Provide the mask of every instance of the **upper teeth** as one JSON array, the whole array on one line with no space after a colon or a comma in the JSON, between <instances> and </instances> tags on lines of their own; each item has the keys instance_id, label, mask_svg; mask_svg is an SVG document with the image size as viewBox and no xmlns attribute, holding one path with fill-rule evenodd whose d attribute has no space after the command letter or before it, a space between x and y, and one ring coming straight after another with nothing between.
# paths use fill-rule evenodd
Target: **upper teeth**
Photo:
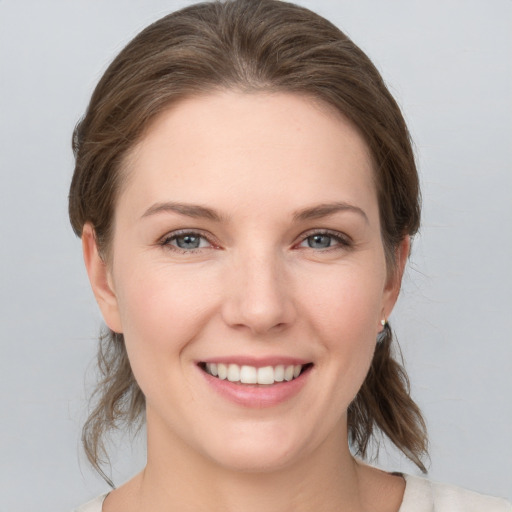
<instances>
[{"instance_id":1,"label":"upper teeth","mask_svg":"<svg viewBox=\"0 0 512 512\"><path fill-rule=\"evenodd\" d=\"M274 382L290 381L300 375L302 369L302 365L283 365L259 367L244 365L216 363L206 363L206 371L211 375L216 376L221 379L226 379L232 382L239 382L247 384L274 384Z\"/></svg>"}]
</instances>

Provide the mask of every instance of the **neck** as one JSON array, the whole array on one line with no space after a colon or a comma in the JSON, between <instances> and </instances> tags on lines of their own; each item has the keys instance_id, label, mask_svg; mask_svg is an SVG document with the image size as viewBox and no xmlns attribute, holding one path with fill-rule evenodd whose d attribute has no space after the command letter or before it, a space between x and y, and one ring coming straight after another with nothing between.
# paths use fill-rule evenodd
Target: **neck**
<instances>
[{"instance_id":1,"label":"neck","mask_svg":"<svg viewBox=\"0 0 512 512\"><path fill-rule=\"evenodd\" d=\"M349 452L347 439L346 424L314 450L303 455L284 467L244 471L223 467L168 435L162 436L161 431L148 419L148 460L146 468L137 479L137 501L142 509L157 512L200 510L231 512L242 510L248 512L323 511L358 511L362 509L360 497L361 491L359 467Z\"/></svg>"}]
</instances>

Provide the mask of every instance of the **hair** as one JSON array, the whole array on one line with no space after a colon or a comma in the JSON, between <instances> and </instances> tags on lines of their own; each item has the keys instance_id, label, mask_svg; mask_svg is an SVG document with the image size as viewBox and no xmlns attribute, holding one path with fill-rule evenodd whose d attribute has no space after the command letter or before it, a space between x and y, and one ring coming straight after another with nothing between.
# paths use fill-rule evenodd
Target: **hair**
<instances>
[{"instance_id":1,"label":"hair","mask_svg":"<svg viewBox=\"0 0 512 512\"><path fill-rule=\"evenodd\" d=\"M100 254L107 259L116 201L123 183L123 162L155 117L183 98L228 89L246 92L284 92L300 94L320 100L349 119L364 137L373 159L383 243L389 271L397 271L395 253L401 241L417 232L420 220L420 195L418 178L409 132L399 108L373 63L349 38L330 22L305 8L277 0L228 0L196 4L166 16L147 27L126 46L109 66L94 91L86 112L74 130L72 145L76 162L69 195L69 217L75 233L80 237L85 223L93 225ZM422 459L429 454L426 427L419 408L411 398L409 382L403 366L395 359L391 327L387 324L381 334L367 377L348 411L349 440L355 454L367 458L370 444L383 434L424 472ZM98 357L100 377L92 399L93 407L83 429L82 441L89 461L111 484L101 467L108 459L104 441L106 433L126 425L142 424L145 399L132 374L122 334L107 330L100 338Z\"/></svg>"}]
</instances>

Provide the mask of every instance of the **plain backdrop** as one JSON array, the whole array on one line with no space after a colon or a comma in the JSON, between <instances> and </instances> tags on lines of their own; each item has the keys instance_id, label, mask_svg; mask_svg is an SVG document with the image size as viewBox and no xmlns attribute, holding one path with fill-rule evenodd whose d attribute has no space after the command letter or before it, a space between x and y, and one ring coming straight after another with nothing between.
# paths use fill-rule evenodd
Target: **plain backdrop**
<instances>
[{"instance_id":1,"label":"plain backdrop","mask_svg":"<svg viewBox=\"0 0 512 512\"><path fill-rule=\"evenodd\" d=\"M350 35L373 58L403 110L415 141L424 197L423 226L416 240L401 299L393 317L412 384L412 393L427 417L431 438L430 477L512 499L512 343L512 164L512 2L508 0L447 0L425 1L403 0L304 0L300 2L327 17ZM67 511L108 488L86 465L79 446L80 427L86 412L87 369L92 375L97 333L101 320L83 269L80 242L73 235L67 219L67 193L73 166L70 144L72 129L86 107L92 89L111 59L140 29L161 16L191 2L163 0L45 0L0 0L0 316L1 326L0 379L1 408L0 463L1 511ZM113 477L118 484L139 469L145 457L141 443L126 443L113 454ZM392 449L383 449L378 464L388 469L418 472Z\"/></svg>"}]
</instances>

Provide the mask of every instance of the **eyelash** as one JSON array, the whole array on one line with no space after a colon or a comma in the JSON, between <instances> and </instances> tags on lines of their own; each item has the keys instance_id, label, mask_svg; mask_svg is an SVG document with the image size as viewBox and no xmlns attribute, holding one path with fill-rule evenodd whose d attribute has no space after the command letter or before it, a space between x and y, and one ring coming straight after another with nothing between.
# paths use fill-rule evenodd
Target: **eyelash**
<instances>
[{"instance_id":1,"label":"eyelash","mask_svg":"<svg viewBox=\"0 0 512 512\"><path fill-rule=\"evenodd\" d=\"M318 230L314 230L301 235L301 240L300 244L304 243L310 238L317 236L328 236L332 238L336 243L336 245L321 249L318 249L317 252L326 252L332 250L347 249L353 246L352 241L348 236L336 231L334 231L323 229ZM315 250L314 248L308 247L304 247L306 248Z\"/></svg>"},{"instance_id":2,"label":"eyelash","mask_svg":"<svg viewBox=\"0 0 512 512\"><path fill-rule=\"evenodd\" d=\"M201 247L192 249L184 249L171 244L171 242L181 237L189 236L193 237L197 237L206 240L209 244L215 248L218 248L218 245L214 243L211 238L200 231L194 230L182 230L180 231L172 232L163 237L159 243L159 245L173 251L177 252L181 254L187 254L196 253L205 247Z\"/></svg>"},{"instance_id":3,"label":"eyelash","mask_svg":"<svg viewBox=\"0 0 512 512\"><path fill-rule=\"evenodd\" d=\"M209 236L200 231L194 230L182 230L170 233L161 239L158 245L181 254L186 254L197 253L206 247L201 247L189 249L184 249L170 243L177 239L186 236L197 237L207 241L213 248L220 248ZM307 232L301 235L300 243L293 246L300 248L302 243L315 236L327 236L332 238L336 243L336 245L316 250L311 247L302 247L305 249L311 249L317 252L325 252L333 250L346 249L350 248L353 244L351 240L348 236L336 231L321 229Z\"/></svg>"}]
</instances>

